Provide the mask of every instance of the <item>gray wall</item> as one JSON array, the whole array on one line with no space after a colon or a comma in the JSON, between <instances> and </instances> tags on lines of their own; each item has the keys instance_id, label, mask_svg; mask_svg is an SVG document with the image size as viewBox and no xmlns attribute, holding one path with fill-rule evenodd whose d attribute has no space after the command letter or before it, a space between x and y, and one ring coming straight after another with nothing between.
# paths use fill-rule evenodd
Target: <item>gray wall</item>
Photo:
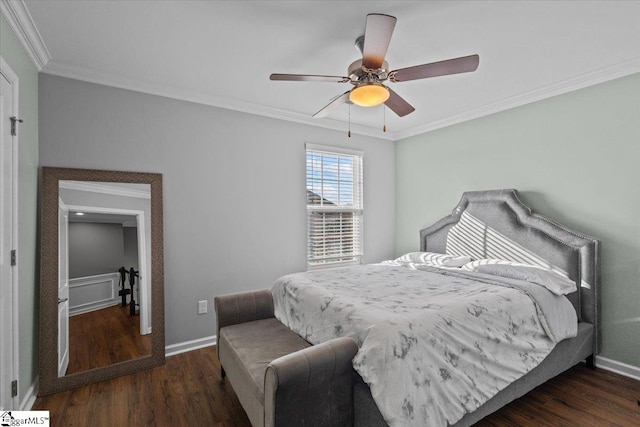
<instances>
[{"instance_id":1,"label":"gray wall","mask_svg":"<svg viewBox=\"0 0 640 427\"><path fill-rule=\"evenodd\" d=\"M19 116L24 122L20 125L19 134L18 173L18 220L19 234L18 238L19 340L19 401L21 406L29 388L34 382L37 376L38 284L38 252L37 217L38 171L38 72L30 58L1 14L0 15L0 54L19 77Z\"/></svg>"},{"instance_id":2,"label":"gray wall","mask_svg":"<svg viewBox=\"0 0 640 427\"><path fill-rule=\"evenodd\" d=\"M73 80L40 74L40 160L42 165L163 173L164 196L166 341L168 345L215 335L215 324L212 303L215 295L252 289L268 288L279 275L306 269L305 142L348 147L364 151L364 180L365 202L363 263L374 262L391 257L393 250L394 201L394 144L388 141L355 135L348 139L345 133ZM197 300L208 300L210 309L207 315L197 315Z\"/></svg>"},{"instance_id":3,"label":"gray wall","mask_svg":"<svg viewBox=\"0 0 640 427\"><path fill-rule=\"evenodd\" d=\"M453 210L463 191L504 188L515 188L521 190L524 200L537 211L575 229L602 239L602 274L603 356L640 368L640 192L637 187L640 182L640 74L631 76L559 96L475 120L399 141L396 152L396 254L418 249L417 231Z\"/></svg>"},{"instance_id":4,"label":"gray wall","mask_svg":"<svg viewBox=\"0 0 640 427\"><path fill-rule=\"evenodd\" d=\"M135 270L139 270L138 259L138 244L137 227L123 227L124 251L124 259L123 261L125 268L130 269L132 266Z\"/></svg>"},{"instance_id":5,"label":"gray wall","mask_svg":"<svg viewBox=\"0 0 640 427\"><path fill-rule=\"evenodd\" d=\"M116 272L124 265L124 232L121 224L89 223L71 222L69 226L69 278L71 279Z\"/></svg>"}]
</instances>

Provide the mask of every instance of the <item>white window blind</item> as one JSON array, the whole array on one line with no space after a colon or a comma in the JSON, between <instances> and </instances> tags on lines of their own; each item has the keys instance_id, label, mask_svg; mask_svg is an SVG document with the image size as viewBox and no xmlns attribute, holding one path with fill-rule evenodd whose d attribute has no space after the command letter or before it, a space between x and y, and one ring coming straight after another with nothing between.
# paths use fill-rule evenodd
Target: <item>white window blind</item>
<instances>
[{"instance_id":1,"label":"white window blind","mask_svg":"<svg viewBox=\"0 0 640 427\"><path fill-rule=\"evenodd\" d=\"M363 216L362 161L363 157L361 152L307 144L306 157L307 221L307 257L308 267L334 266L338 264L358 263L362 255L362 220Z\"/></svg>"}]
</instances>

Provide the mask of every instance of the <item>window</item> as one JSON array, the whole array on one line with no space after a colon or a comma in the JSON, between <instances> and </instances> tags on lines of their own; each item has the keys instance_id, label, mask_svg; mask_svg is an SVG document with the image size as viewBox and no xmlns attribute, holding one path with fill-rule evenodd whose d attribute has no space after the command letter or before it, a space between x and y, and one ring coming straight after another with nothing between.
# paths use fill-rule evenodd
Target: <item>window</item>
<instances>
[{"instance_id":1,"label":"window","mask_svg":"<svg viewBox=\"0 0 640 427\"><path fill-rule=\"evenodd\" d=\"M363 207L362 174L362 153L357 151L307 144L306 149L307 234L307 263L309 268L354 263L358 263L362 255L362 229Z\"/></svg>"}]
</instances>

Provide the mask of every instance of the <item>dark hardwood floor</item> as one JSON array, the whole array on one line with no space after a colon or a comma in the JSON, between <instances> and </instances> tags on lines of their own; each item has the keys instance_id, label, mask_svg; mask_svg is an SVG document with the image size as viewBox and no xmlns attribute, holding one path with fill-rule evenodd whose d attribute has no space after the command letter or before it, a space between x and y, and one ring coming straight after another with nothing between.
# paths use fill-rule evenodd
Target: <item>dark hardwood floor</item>
<instances>
[{"instance_id":1,"label":"dark hardwood floor","mask_svg":"<svg viewBox=\"0 0 640 427\"><path fill-rule=\"evenodd\" d=\"M140 316L129 316L129 306L122 307L118 305L69 317L69 365L67 369L67 374L78 372L152 354L151 353L151 335L140 335Z\"/></svg>"},{"instance_id":2,"label":"dark hardwood floor","mask_svg":"<svg viewBox=\"0 0 640 427\"><path fill-rule=\"evenodd\" d=\"M214 346L166 358L166 365L120 378L37 399L32 410L50 410L51 426L189 426L252 427L229 383L220 378L220 368ZM637 402L640 392L640 382L601 369L591 370L584 365L578 365L479 422L476 426L542 427L575 426L640 426L640 407Z\"/></svg>"},{"instance_id":3,"label":"dark hardwood floor","mask_svg":"<svg viewBox=\"0 0 640 427\"><path fill-rule=\"evenodd\" d=\"M583 427L624 426L640 426L640 406L637 401L640 396L640 382L602 369L592 370L581 364L549 381L476 424L477 427L498 426L579 426Z\"/></svg>"}]
</instances>

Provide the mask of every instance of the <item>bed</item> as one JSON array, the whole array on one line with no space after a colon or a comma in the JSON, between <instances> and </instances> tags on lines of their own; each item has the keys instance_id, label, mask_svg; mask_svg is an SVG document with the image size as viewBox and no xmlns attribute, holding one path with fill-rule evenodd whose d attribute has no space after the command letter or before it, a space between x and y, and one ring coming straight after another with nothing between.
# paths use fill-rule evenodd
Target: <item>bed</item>
<instances>
[{"instance_id":1,"label":"bed","mask_svg":"<svg viewBox=\"0 0 640 427\"><path fill-rule=\"evenodd\" d=\"M354 426L378 426L443 425L468 426L583 360L594 368L594 356L600 352L600 241L533 213L521 200L517 190L465 192L451 214L420 232L420 251L383 264L292 274L279 279L272 289L276 319L314 345L341 336L352 337L360 348L354 359ZM440 262L435 254L448 254ZM453 307L444 304L445 299L454 301ZM432 291L427 299L420 294Z\"/></svg>"}]
</instances>

